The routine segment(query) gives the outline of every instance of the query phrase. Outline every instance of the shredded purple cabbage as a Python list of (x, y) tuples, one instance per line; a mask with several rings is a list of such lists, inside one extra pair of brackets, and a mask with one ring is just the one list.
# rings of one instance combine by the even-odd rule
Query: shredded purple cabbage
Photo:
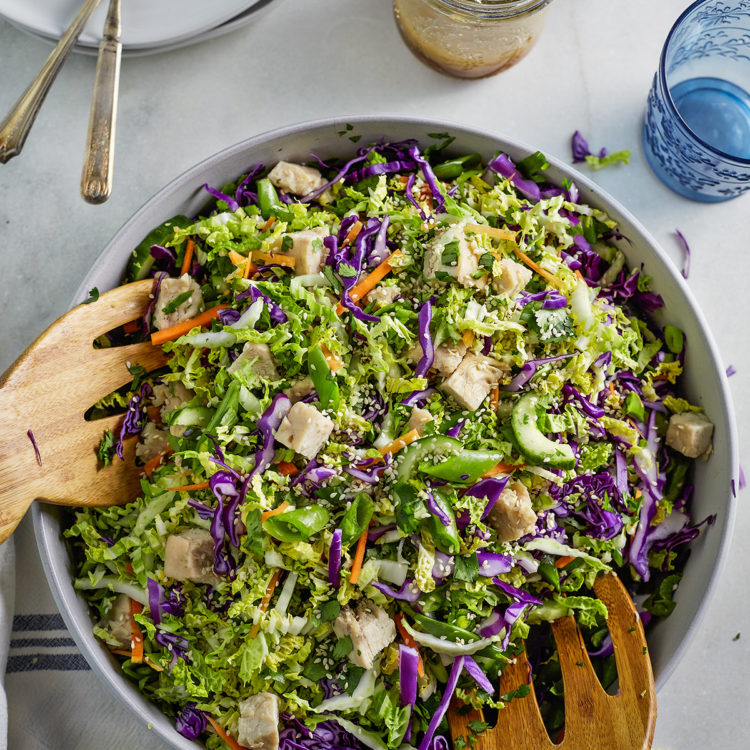
[(249, 478), (265, 471), (272, 461), (275, 455), (274, 444), (274, 435), (284, 418), (291, 408), (291, 402), (285, 394), (279, 393), (274, 398), (271, 404), (258, 420), (257, 427), (262, 439), (262, 447), (255, 455), (255, 465), (249, 474)]
[(120, 431), (118, 439), (115, 444), (115, 451), (118, 457), (124, 460), (123, 455), (123, 444), (125, 439), (129, 437), (140, 433), (147, 421), (146, 400), (154, 394), (150, 383), (142, 383), (139, 394), (134, 394), (129, 401), (126, 413)]
[(675, 233), (680, 241), (684, 254), (684, 260), (681, 272), (683, 278), (688, 279), (690, 270), (691, 250), (689, 245), (684, 235), (679, 229), (675, 229)]
[(508, 179), (515, 188), (531, 201), (535, 203), (541, 199), (541, 192), (539, 187), (534, 181), (523, 178), (520, 174), (516, 166), (506, 154), (502, 153), (491, 160), (487, 166), (491, 170)]
[(485, 577), (494, 577), (509, 572), (513, 566), (513, 558), (508, 555), (497, 553), (488, 552), (484, 550), (478, 550), (477, 555), (479, 571), (479, 575)]
[(342, 547), (342, 529), (336, 528), (333, 532), (328, 555), (328, 580), (335, 589), (339, 589), (341, 578), (340, 573), (341, 569)]
[(36, 461), (39, 466), (42, 466), (42, 460), (40, 452), (32, 430), (30, 428), (27, 432), (27, 436), (31, 443), (35, 453)]
[(477, 483), (465, 491), (465, 495), (472, 497), (482, 498), (486, 498), (488, 502), (482, 515), (482, 519), (486, 518), (489, 514), (505, 488), (509, 480), (509, 475), (502, 477), (489, 477), (482, 479)]
[(269, 312), (269, 316), (272, 322), (277, 324), (282, 324), (287, 322), (288, 318), (286, 314), (282, 308), (259, 290), (253, 284), (246, 290), (236, 295), (235, 300), (240, 300), (250, 297), (251, 304), (259, 299), (263, 300)]
[(160, 584), (149, 576), (147, 579), (147, 588), (149, 607), (154, 624), (158, 625), (161, 624), (161, 610), (160, 605), (163, 595), (163, 590)]
[(495, 691), (494, 687), (472, 656), (468, 655), (464, 655), (464, 667), (469, 675), (471, 676), (480, 688), (482, 690), (491, 695), (493, 695)]
[(459, 656), (453, 661), (447, 683), (444, 689), (442, 698), (431, 719), (427, 729), (417, 750), (429, 750), (433, 737), (447, 710), (455, 690), (465, 662), (465, 656)]
[(176, 275), (177, 268), (176, 263), (176, 253), (173, 249), (164, 247), (155, 243), (150, 248), (149, 252), (154, 261), (152, 269), (157, 269), (165, 272), (171, 276)]
[(229, 211), (234, 212), (240, 207), (238, 201), (215, 188), (205, 183), (203, 187), (206, 191), (216, 199), (226, 203)]
[(400, 702), (402, 706), (410, 706), (413, 710), (417, 697), (417, 688), (419, 656), (417, 650), (408, 646), (403, 644), (399, 644), (399, 673), (400, 695)]
[(175, 727), (178, 733), (190, 740), (198, 739), (200, 735), (204, 732), (207, 726), (207, 720), (204, 712), (196, 708), (195, 701), (186, 703), (181, 712), (175, 719)]
[(432, 300), (428, 299), (422, 306), (419, 312), (418, 317), (419, 341), (423, 354), (416, 367), (415, 372), (415, 377), (424, 377), (432, 366), (434, 362), (435, 351), (433, 342), (430, 331), (430, 325), (432, 317)]
[(371, 585), (385, 595), (397, 600), (404, 601), (412, 603), (418, 601), (422, 593), (415, 583), (413, 578), (407, 578), (399, 590), (396, 590), (386, 584), (382, 583), (378, 581), (374, 581)]

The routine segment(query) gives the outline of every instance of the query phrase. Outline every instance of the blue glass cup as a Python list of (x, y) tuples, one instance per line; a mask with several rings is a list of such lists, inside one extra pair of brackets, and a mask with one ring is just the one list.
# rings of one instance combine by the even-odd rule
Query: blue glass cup
[(673, 26), (663, 48), (658, 69), (649, 95), (642, 133), (646, 159), (654, 172), (670, 189), (685, 197), (702, 202), (717, 202), (737, 197), (750, 188), (750, 0), (699, 0), (686, 9)]

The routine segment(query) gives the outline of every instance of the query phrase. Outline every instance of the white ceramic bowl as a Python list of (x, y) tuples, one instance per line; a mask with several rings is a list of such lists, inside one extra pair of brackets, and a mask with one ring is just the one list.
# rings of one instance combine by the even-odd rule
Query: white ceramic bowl
[[(555, 158), (550, 158), (549, 180), (559, 184), (565, 178), (573, 179), (580, 189), (581, 200), (608, 212), (633, 244), (621, 243), (631, 267), (642, 264), (667, 304), (657, 317), (659, 323), (671, 322), (684, 330), (688, 342), (686, 374), (683, 383), (688, 399), (702, 406), (715, 424), (714, 452), (709, 461), (697, 465), (692, 512), (696, 521), (715, 513), (718, 519), (693, 544), (673, 615), (650, 630), (649, 641), (657, 687), (663, 685), (683, 654), (705, 610), (724, 561), (733, 524), (735, 502), (730, 484), (738, 475), (738, 444), (731, 400), (725, 373), (715, 344), (692, 293), (667, 256), (634, 217), (587, 178)], [(156, 194), (125, 224), (105, 248), (79, 288), (73, 303), (81, 302), (93, 286), (105, 291), (119, 284), (130, 252), (152, 228), (175, 214), (196, 215), (210, 202), (202, 184), (220, 186), (234, 179), (250, 166), (260, 162), (271, 165), (280, 160), (307, 160), (311, 151), (322, 157), (350, 155), (357, 146), (349, 139), (360, 135), (359, 145), (383, 138), (389, 140), (416, 139), (429, 144), (429, 133), (449, 131), (456, 139), (450, 150), (460, 153), (479, 152), (487, 158), (500, 149), (516, 161), (534, 150), (525, 144), (441, 122), (429, 122), (407, 118), (361, 117), (348, 120), (329, 120), (290, 127), (251, 138), (209, 158), (184, 173)], [(194, 748), (196, 744), (177, 734), (171, 721), (123, 677), (114, 658), (92, 633), (92, 621), (84, 598), (73, 589), (71, 562), (61, 536), (60, 514), (56, 508), (35, 503), (33, 512), (36, 535), (46, 575), (67, 627), (93, 670), (119, 699), (133, 711), (134, 720), (149, 724), (173, 748)]]

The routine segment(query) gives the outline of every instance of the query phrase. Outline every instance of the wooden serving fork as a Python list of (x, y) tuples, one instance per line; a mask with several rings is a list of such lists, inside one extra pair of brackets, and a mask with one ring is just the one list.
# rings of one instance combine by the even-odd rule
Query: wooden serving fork
[(106, 429), (118, 431), (122, 415), (87, 422), (83, 415), (95, 402), (133, 379), (126, 365), (138, 363), (148, 372), (166, 363), (162, 348), (147, 342), (118, 347), (95, 349), (92, 342), (102, 334), (142, 316), (149, 300), (154, 280), (146, 279), (105, 292), (94, 302), (76, 307), (50, 326), (0, 379), (0, 413), (3, 419), (0, 434), (0, 544), (11, 535), (34, 499), (70, 506), (105, 506), (125, 503), (135, 498), (139, 490), (140, 472), (134, 467), (135, 441), (125, 441), (123, 462), (117, 458), (110, 466), (100, 467), (96, 450)]
[(531, 682), (531, 672), (525, 653), (507, 666), (501, 676), (499, 694), (504, 696), (525, 684), (532, 688), (525, 696), (513, 698), (499, 714), (497, 725), (477, 735), (473, 746), (466, 741), (476, 737), (468, 725), (475, 720), (483, 721), (482, 712), (471, 709), (468, 713), (461, 704), (452, 703), (447, 715), (454, 745), (460, 736), (472, 750), (646, 750), (651, 747), (656, 719), (656, 699), (653, 675), (642, 624), (631, 598), (620, 580), (613, 573), (598, 577), (593, 588), (608, 610), (608, 626), (614, 647), (620, 689), (615, 696), (607, 694), (594, 671), (579, 629), (573, 617), (568, 616), (555, 621), (552, 626), (563, 676), (565, 717), (564, 738), (557, 744), (552, 742), (544, 726)]

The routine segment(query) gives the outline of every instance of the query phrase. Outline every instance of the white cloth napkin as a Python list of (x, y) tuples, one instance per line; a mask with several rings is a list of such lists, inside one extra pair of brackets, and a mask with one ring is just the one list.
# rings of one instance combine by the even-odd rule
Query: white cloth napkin
[(67, 630), (50, 592), (37, 551), (31, 519), (27, 518), (21, 524), (10, 541), (0, 546), (0, 675), (5, 674), (5, 691), (0, 684), (0, 750), (86, 750), (90, 748), (164, 750), (165, 744), (129, 711), (124, 708), (91, 671)]

